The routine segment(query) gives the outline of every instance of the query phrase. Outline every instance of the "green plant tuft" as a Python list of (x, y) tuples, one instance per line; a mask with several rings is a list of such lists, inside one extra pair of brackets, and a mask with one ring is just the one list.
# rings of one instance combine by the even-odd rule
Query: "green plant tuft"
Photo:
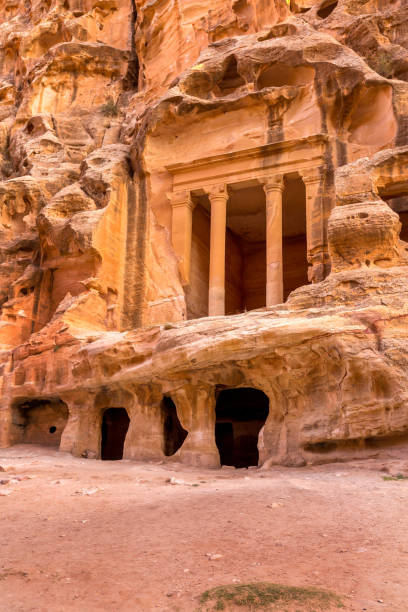
[(400, 473), (397, 473), (399, 474), (388, 476), (383, 476), (383, 480), (386, 481), (397, 481), (404, 480), (408, 479), (408, 477)]
[(119, 112), (119, 109), (117, 103), (116, 104), (112, 98), (108, 98), (106, 103), (100, 107), (100, 112), (105, 116), (118, 116)]
[(329, 591), (311, 587), (294, 587), (272, 583), (261, 582), (244, 584), (219, 586), (204, 592), (200, 597), (201, 611), (226, 610), (228, 605), (253, 610), (259, 609), (264, 610), (283, 610), (282, 606), (291, 605), (301, 606), (303, 611), (325, 611), (331, 607), (343, 608), (344, 606), (340, 597)]

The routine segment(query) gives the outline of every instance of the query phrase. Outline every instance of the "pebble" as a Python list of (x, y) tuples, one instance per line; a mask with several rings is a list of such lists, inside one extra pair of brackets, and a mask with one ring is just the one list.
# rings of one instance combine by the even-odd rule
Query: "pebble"
[(181, 479), (176, 479), (175, 477), (171, 477), (166, 480), (167, 483), (174, 485), (181, 485), (185, 484), (185, 481)]

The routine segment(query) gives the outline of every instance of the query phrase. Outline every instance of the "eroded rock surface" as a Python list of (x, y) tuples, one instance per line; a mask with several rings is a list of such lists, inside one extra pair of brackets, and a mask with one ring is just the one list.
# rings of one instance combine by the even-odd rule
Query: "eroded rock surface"
[(408, 430), (407, 395), (408, 167), (408, 11), (403, 0), (292, 0), (152, 1), (142, 0), (0, 0), (0, 332), (1, 366), (0, 444), (35, 443), (54, 445), (79, 456), (99, 458), (117, 443), (115, 455), (144, 460), (177, 460), (194, 465), (301, 464), (374, 454), (406, 441)]

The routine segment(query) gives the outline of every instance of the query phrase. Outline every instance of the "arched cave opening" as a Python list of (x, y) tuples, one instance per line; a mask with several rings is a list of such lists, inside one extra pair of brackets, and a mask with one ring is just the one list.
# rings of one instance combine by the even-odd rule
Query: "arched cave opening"
[(216, 415), (215, 436), (220, 458), (221, 465), (229, 465), (238, 468), (257, 466), (259, 461), (258, 443), (259, 433), (264, 425), (269, 413), (269, 399), (260, 389), (248, 388), (222, 389), (218, 395), (216, 405)]
[(163, 423), (163, 451), (166, 456), (172, 456), (179, 450), (187, 437), (188, 433), (182, 426), (178, 417), (177, 412), (176, 405), (170, 397), (165, 396), (161, 403), (161, 407)]
[(218, 87), (222, 95), (227, 95), (233, 92), (238, 88), (245, 84), (244, 78), (239, 74), (238, 70), (238, 66), (236, 57), (234, 55), (229, 58), (227, 62), (221, 79), (218, 83)]
[(13, 407), (12, 414), (12, 421), (14, 433), (14, 439), (16, 443), (29, 444), (33, 444), (50, 447), (59, 447), (61, 441), (61, 437), (68, 420), (68, 407), (61, 399), (34, 399), (22, 402)]
[(101, 454), (101, 460), (121, 460), (123, 457), (124, 444), (130, 421), (127, 411), (123, 408), (109, 408), (104, 411), (102, 418)]
[(318, 17), (322, 19), (326, 19), (334, 10), (337, 6), (338, 4), (338, 0), (324, 0), (321, 4), (317, 12)]
[(285, 186), (282, 197), (282, 228), (283, 242), (282, 246), (283, 260), (283, 296), (285, 301), (293, 290), (308, 283), (307, 239), (306, 234), (306, 192), (304, 183), (301, 178), (297, 177), (285, 176)]

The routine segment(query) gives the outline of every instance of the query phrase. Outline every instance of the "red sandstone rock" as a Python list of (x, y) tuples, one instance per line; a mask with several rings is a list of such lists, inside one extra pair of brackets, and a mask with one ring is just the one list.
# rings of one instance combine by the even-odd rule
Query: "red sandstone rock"
[(176, 460), (195, 465), (301, 464), (377, 452), (377, 447), (405, 439), (407, 428), (406, 300), (408, 269), (408, 102), (407, 9), (402, 1), (301, 0), (262, 2), (255, 0), (128, 2), (91, 0), (5, 1), (0, 2), (0, 344), (1, 366), (0, 445), (40, 442), (86, 457), (117, 455), (135, 459)]

